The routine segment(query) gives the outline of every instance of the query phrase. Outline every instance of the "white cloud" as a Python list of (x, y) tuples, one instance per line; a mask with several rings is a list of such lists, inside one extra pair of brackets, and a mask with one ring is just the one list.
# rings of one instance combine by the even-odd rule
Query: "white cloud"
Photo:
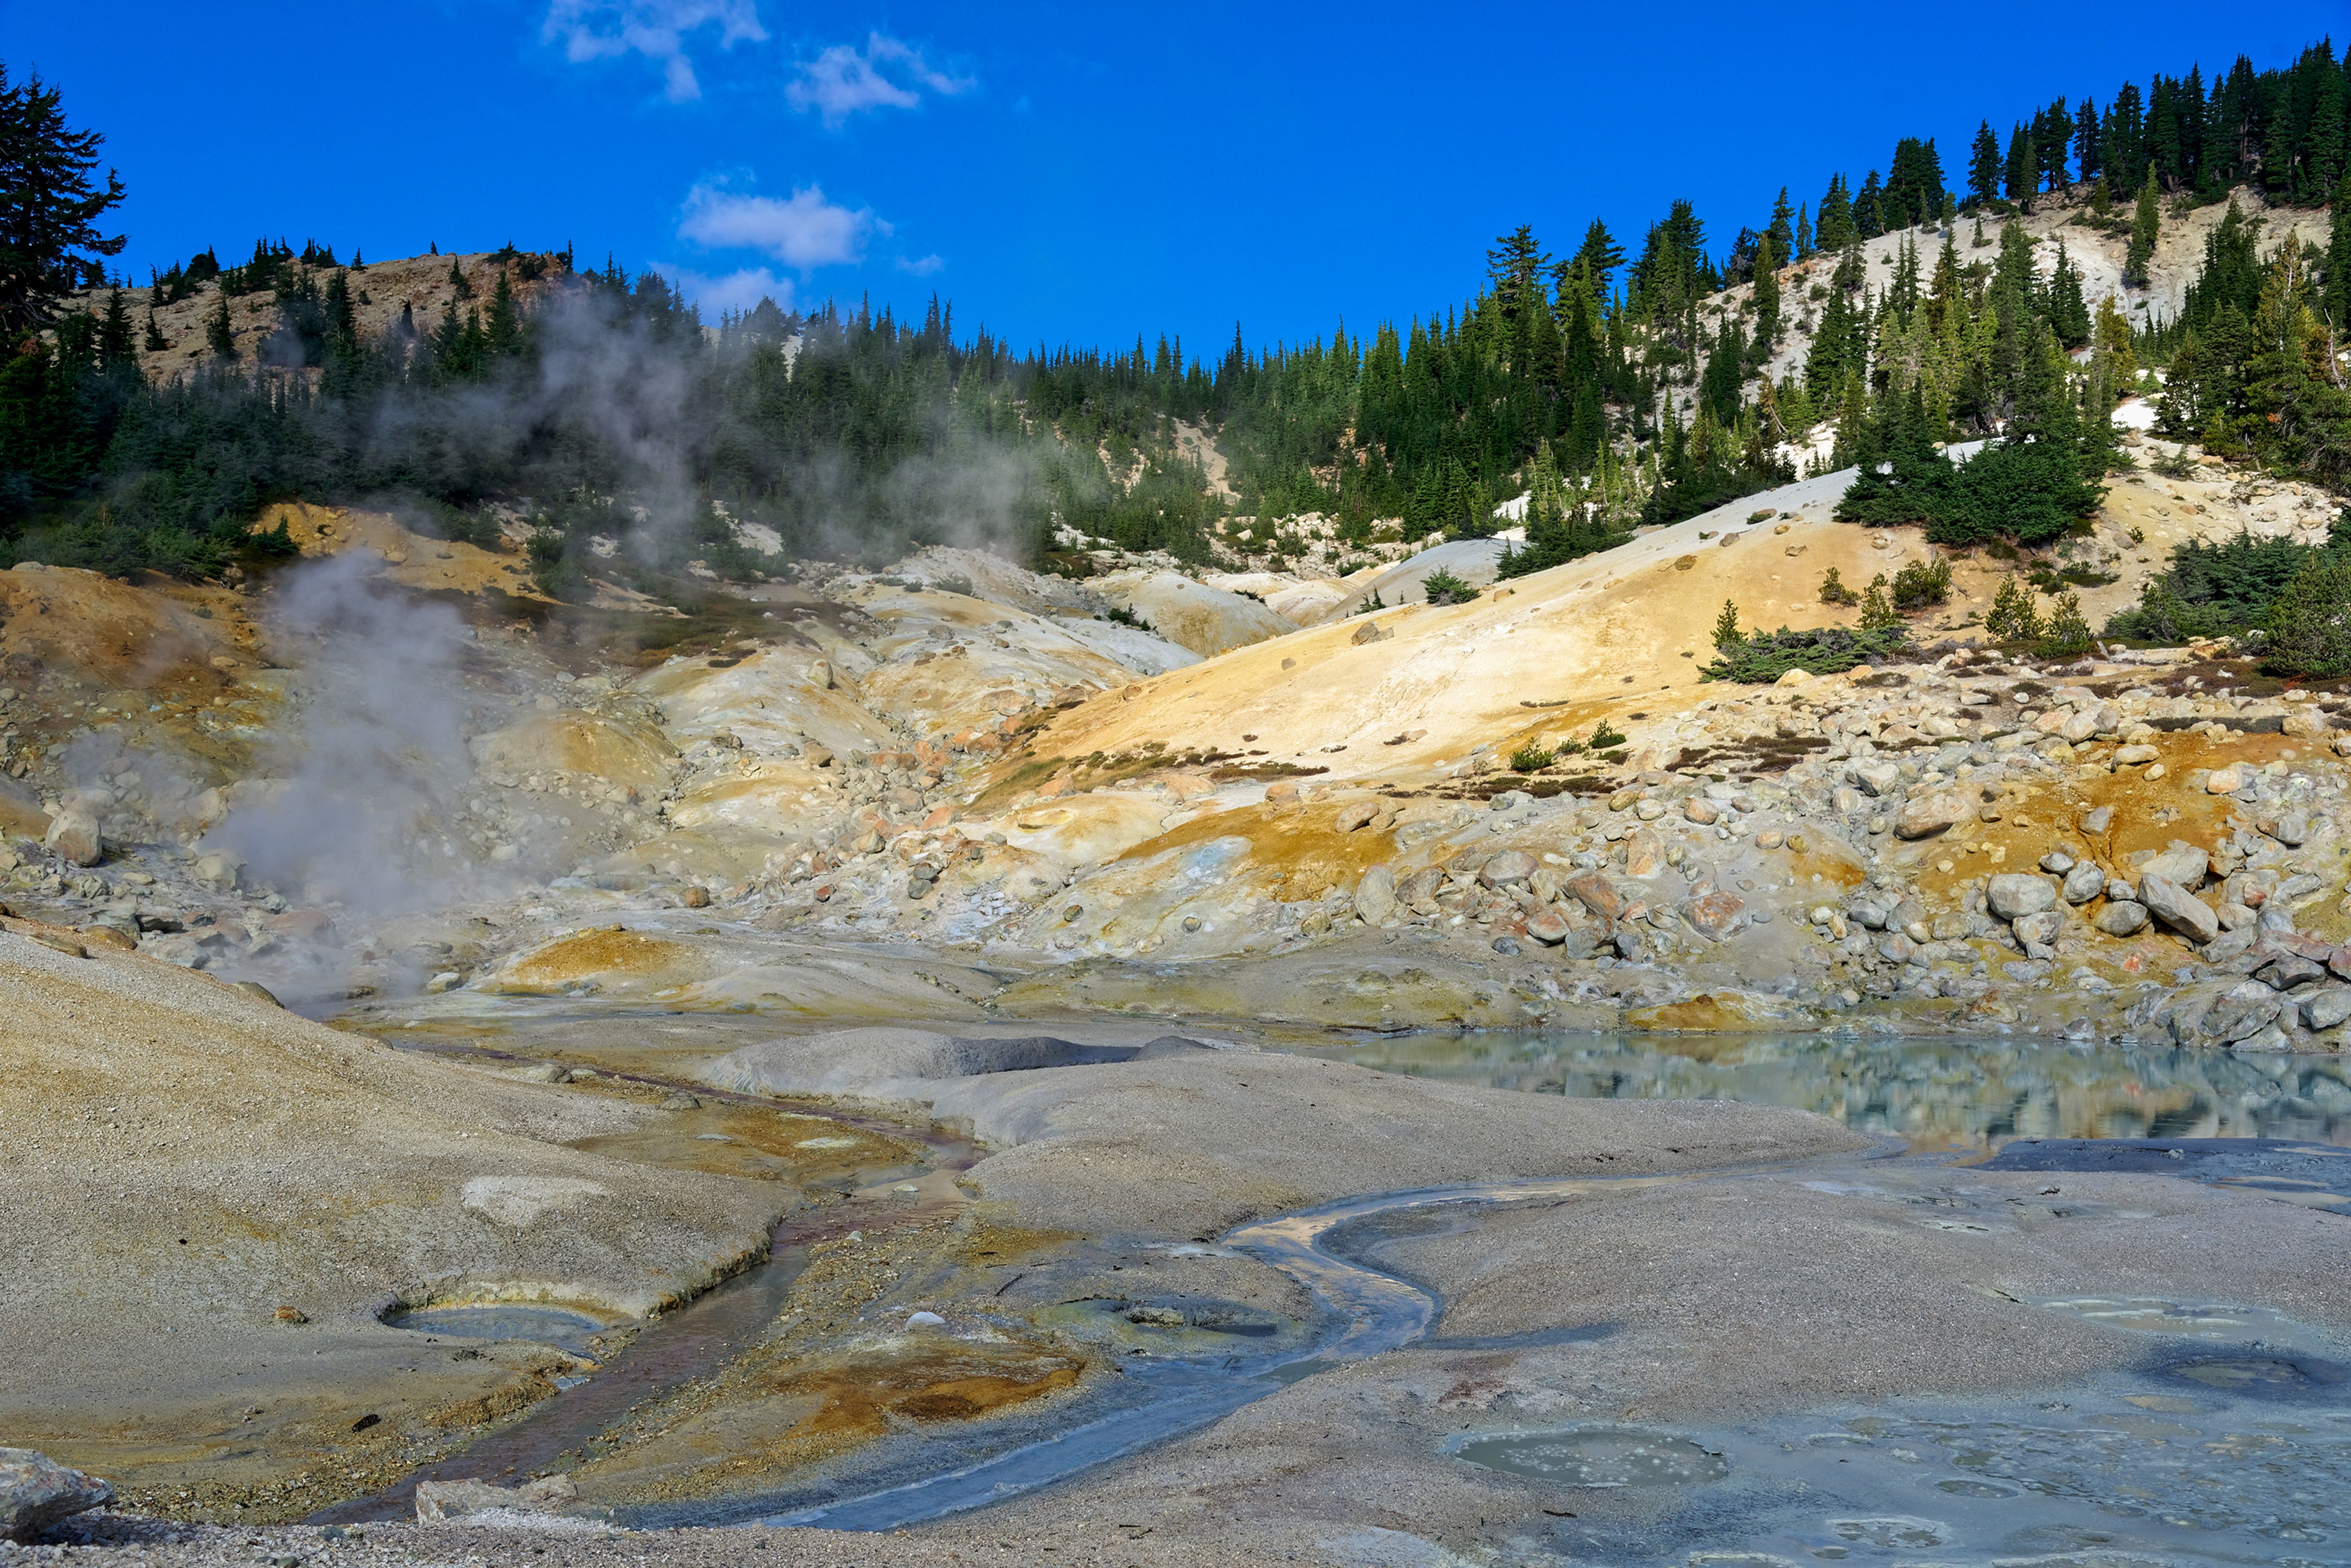
[(955, 77), (930, 67), (917, 49), (877, 31), (870, 35), (864, 51), (847, 44), (828, 47), (813, 60), (799, 62), (797, 78), (787, 86), (787, 99), (797, 110), (819, 110), (827, 127), (837, 128), (857, 112), (885, 108), (915, 108), (925, 89), (944, 96), (956, 96), (977, 86), (975, 78)]
[(927, 277), (940, 270), (946, 264), (944, 258), (934, 253), (918, 258), (900, 257), (896, 264), (899, 269), (917, 277)]
[(684, 49), (685, 36), (713, 26), (719, 30), (718, 46), (727, 49), (739, 41), (760, 42), (769, 37), (759, 21), (754, 0), (552, 0), (542, 30), (543, 42), (563, 41), (568, 59), (579, 63), (634, 53), (663, 65), (666, 95), (674, 101), (689, 101), (701, 97), (700, 84)]
[(771, 299), (787, 312), (794, 307), (794, 287), (789, 277), (778, 277), (767, 267), (742, 269), (716, 277), (681, 268), (659, 267), (680, 294), (697, 304), (706, 320), (726, 310), (748, 311), (763, 298)]
[(827, 201), (820, 186), (796, 189), (789, 200), (732, 193), (716, 185), (703, 183), (688, 194), (680, 236), (716, 249), (756, 249), (804, 272), (818, 267), (857, 262), (862, 258), (864, 242), (873, 234), (889, 235), (891, 227), (867, 209), (852, 210)]

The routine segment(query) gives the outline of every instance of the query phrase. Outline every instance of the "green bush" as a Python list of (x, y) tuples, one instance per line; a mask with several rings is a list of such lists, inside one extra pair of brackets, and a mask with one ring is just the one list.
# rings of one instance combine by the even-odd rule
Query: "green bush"
[(1893, 579), (1891, 590), (1894, 607), (1899, 612), (1912, 612), (1944, 602), (1948, 600), (1952, 576), (1949, 563), (1938, 556), (1929, 561), (1910, 563), (1899, 569)]
[(2101, 503), (2105, 487), (2085, 476), (2085, 464), (2073, 442), (2047, 439), (1991, 443), (1968, 462), (1956, 465), (1938, 454), (1899, 453), (1886, 465), (1866, 465), (1839, 502), (1834, 515), (1840, 519), (1875, 525), (1922, 523), (1930, 542), (1961, 548), (2001, 537), (2027, 544), (2045, 543), (2064, 534)]
[(2093, 633), (2082, 613), (2077, 593), (2070, 590), (2056, 600), (2046, 627), (2036, 651), (2045, 657), (2072, 657), (2088, 651), (2093, 640)]
[(2166, 570), (2146, 582), (2139, 605), (2108, 619), (2106, 636), (2174, 645), (2192, 637), (2238, 636), (2262, 625), (2285, 588), (2319, 559), (2351, 559), (2351, 509), (2346, 509), (2335, 520), (2326, 547), (2303, 546), (2286, 538), (2255, 538), (2244, 532), (2214, 545), (2193, 539), (2174, 548)]
[(1515, 773), (1534, 773), (1551, 766), (1557, 754), (1532, 742), (1516, 748), (1510, 758), (1510, 767)]
[(1892, 657), (1902, 652), (1907, 642), (1907, 629), (1897, 622), (1893, 626), (1878, 629), (1822, 628), (1796, 631), (1783, 627), (1775, 632), (1759, 632), (1721, 651), (1721, 656), (1699, 670), (1700, 680), (1768, 685), (1794, 668), (1817, 675), (1841, 673), (1874, 659)]
[(2267, 612), (2267, 640), (2262, 666), (2267, 673), (2284, 675), (2331, 678), (2351, 674), (2351, 563), (2315, 551), (2304, 566), (2278, 595)]
[(1431, 605), (1447, 605), (1468, 602), (1477, 599), (1477, 590), (1445, 568), (1438, 568), (1429, 573), (1423, 584), (1426, 601)]
[(1822, 602), (1834, 605), (1849, 606), (1859, 602), (1860, 596), (1844, 583), (1838, 568), (1832, 566), (1827, 569), (1821, 585), (1819, 596)]
[(1986, 633), (1995, 642), (2003, 643), (2038, 641), (2045, 631), (2033, 591), (2012, 576), (2004, 578), (1983, 623)]
[(1604, 717), (1599, 722), (1586, 745), (1587, 749), (1596, 754), (1625, 744), (1628, 738), (1625, 735), (1614, 729)]

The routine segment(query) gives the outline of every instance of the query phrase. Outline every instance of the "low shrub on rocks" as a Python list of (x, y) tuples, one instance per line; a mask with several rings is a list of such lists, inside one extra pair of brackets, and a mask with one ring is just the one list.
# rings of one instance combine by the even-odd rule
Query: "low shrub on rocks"
[(1907, 645), (1907, 630), (1899, 625), (1879, 629), (1820, 628), (1794, 631), (1783, 627), (1773, 632), (1755, 632), (1733, 642), (1718, 643), (1718, 658), (1699, 669), (1699, 679), (1743, 684), (1771, 684), (1793, 668), (1816, 675), (1842, 673), (1865, 663), (1897, 656)]

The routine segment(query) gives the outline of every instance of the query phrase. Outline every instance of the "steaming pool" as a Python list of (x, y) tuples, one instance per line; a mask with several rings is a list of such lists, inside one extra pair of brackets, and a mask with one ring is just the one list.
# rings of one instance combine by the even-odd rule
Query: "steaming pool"
[[(2092, 1294), (2029, 1304), (2109, 1326), (2147, 1345), (2131, 1367), (2019, 1399), (1905, 1398), (1717, 1427), (1624, 1421), (1463, 1430), (1437, 1446), (1433, 1459), (1509, 1474), (1552, 1492), (1525, 1561), (1756, 1567), (1806, 1563), (2351, 1564), (2351, 1334), (2239, 1302)], [(1268, 1047), (1389, 1071), (1578, 1097), (1728, 1099), (1812, 1109), (1886, 1140), (1877, 1167), (1982, 1164), (1991, 1169), (2135, 1170), (2238, 1186), (2351, 1215), (2351, 1063), (2335, 1056), (2256, 1056), (2010, 1037), (1657, 1036), (1495, 1031)], [(1315, 1293), (1327, 1326), (1308, 1335), (1217, 1334), (1217, 1344), (1128, 1365), (1120, 1393), (1045, 1437), (941, 1450), (935, 1464), (703, 1502), (622, 1509), (632, 1525), (761, 1524), (888, 1531), (1021, 1496), (1199, 1429), (1305, 1376), (1442, 1336), (1443, 1300), (1375, 1261), (1387, 1224), (1440, 1208), (1470, 1230), (1494, 1207), (1622, 1185), (1579, 1177), (1374, 1195), (1249, 1223), (1217, 1239), (1288, 1273)], [(728, 1037), (768, 1034), (757, 1019), (696, 1019), (695, 1055)], [(549, 1416), (661, 1343), (662, 1325), (596, 1377), (541, 1406)], [(514, 1050), (558, 1021), (544, 1012), (514, 1029)], [(1822, 1172), (1849, 1179), (1850, 1156)]]

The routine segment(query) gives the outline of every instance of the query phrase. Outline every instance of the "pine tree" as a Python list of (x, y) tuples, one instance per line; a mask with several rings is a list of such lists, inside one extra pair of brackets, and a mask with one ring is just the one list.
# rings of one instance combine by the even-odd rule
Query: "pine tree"
[(2091, 335), (2090, 315), (2082, 293), (2082, 274), (2071, 262), (2062, 235), (2058, 241), (2057, 256), (2046, 287), (2047, 314), (2058, 340), (2069, 350), (2087, 345)]
[(20, 85), (11, 84), (0, 65), (0, 330), (12, 335), (47, 320), (57, 306), (103, 266), (95, 258), (120, 254), (127, 239), (101, 234), (97, 220), (124, 199), (124, 185), (110, 169), (102, 188), (90, 181), (104, 138), (99, 132), (72, 131), (65, 121), (60, 92), (34, 76)]
[(1744, 643), (1746, 638), (1740, 626), (1739, 612), (1733, 601), (1726, 599), (1713, 629), (1713, 643), (1719, 651), (1728, 652)]
[(2044, 629), (2032, 591), (2012, 576), (2004, 578), (1983, 621), (1985, 633), (1997, 643), (2021, 643), (2039, 640)]
[(1795, 234), (1795, 257), (1799, 260), (1808, 259), (1814, 252), (1813, 235), (1809, 219), (1809, 204), (1800, 204), (1797, 216)]
[(97, 365), (101, 371), (110, 371), (131, 362), (131, 327), (122, 290), (119, 286), (110, 291), (104, 311), (100, 317), (95, 340)]
[(215, 309), (205, 319), (206, 341), (215, 359), (232, 361), (237, 358), (233, 323), (226, 292), (224, 288), (217, 298)]
[(2149, 287), (2151, 261), (2159, 237), (2159, 188), (2155, 164), (2148, 163), (2146, 182), (2140, 192), (2122, 274), (2126, 286), (2141, 288)]
[(1793, 225), (1793, 214), (1788, 202), (1788, 189), (1784, 185), (1780, 188), (1771, 219), (1766, 232), (1775, 255), (1783, 266), (1794, 254), (1795, 233)]
[(2351, 329), (2351, 195), (2343, 181), (2336, 185), (2332, 204), (2332, 224), (2326, 258), (2322, 308), (2325, 318), (2341, 329)]
[(1768, 357), (1769, 350), (1779, 335), (1782, 298), (1777, 271), (1782, 260), (1775, 234), (1768, 231), (1761, 239), (1756, 258), (1752, 297), (1756, 319), (1755, 349), (1759, 360)]
[(457, 258), (453, 255), (447, 281), (453, 291), (454, 298), (459, 300), (474, 298), (475, 291), (461, 268)]
[(1999, 198), (2002, 165), (1998, 140), (1986, 120), (1981, 121), (1974, 141), (1970, 164), (1969, 185), (1971, 197), (1979, 205), (1992, 203)]
[(1894, 606), (1888, 592), (1888, 580), (1884, 572), (1876, 574), (1863, 592), (1858, 624), (1863, 631), (1881, 631), (1894, 629), (1901, 624), (1900, 615)]
[(2004, 193), (2007, 200), (2031, 212), (2037, 188), (2037, 162), (2030, 131), (2021, 122), (2012, 126), (2004, 168)]
[(162, 334), (152, 303), (148, 308), (141, 350), (152, 353), (166, 350), (172, 346)]

